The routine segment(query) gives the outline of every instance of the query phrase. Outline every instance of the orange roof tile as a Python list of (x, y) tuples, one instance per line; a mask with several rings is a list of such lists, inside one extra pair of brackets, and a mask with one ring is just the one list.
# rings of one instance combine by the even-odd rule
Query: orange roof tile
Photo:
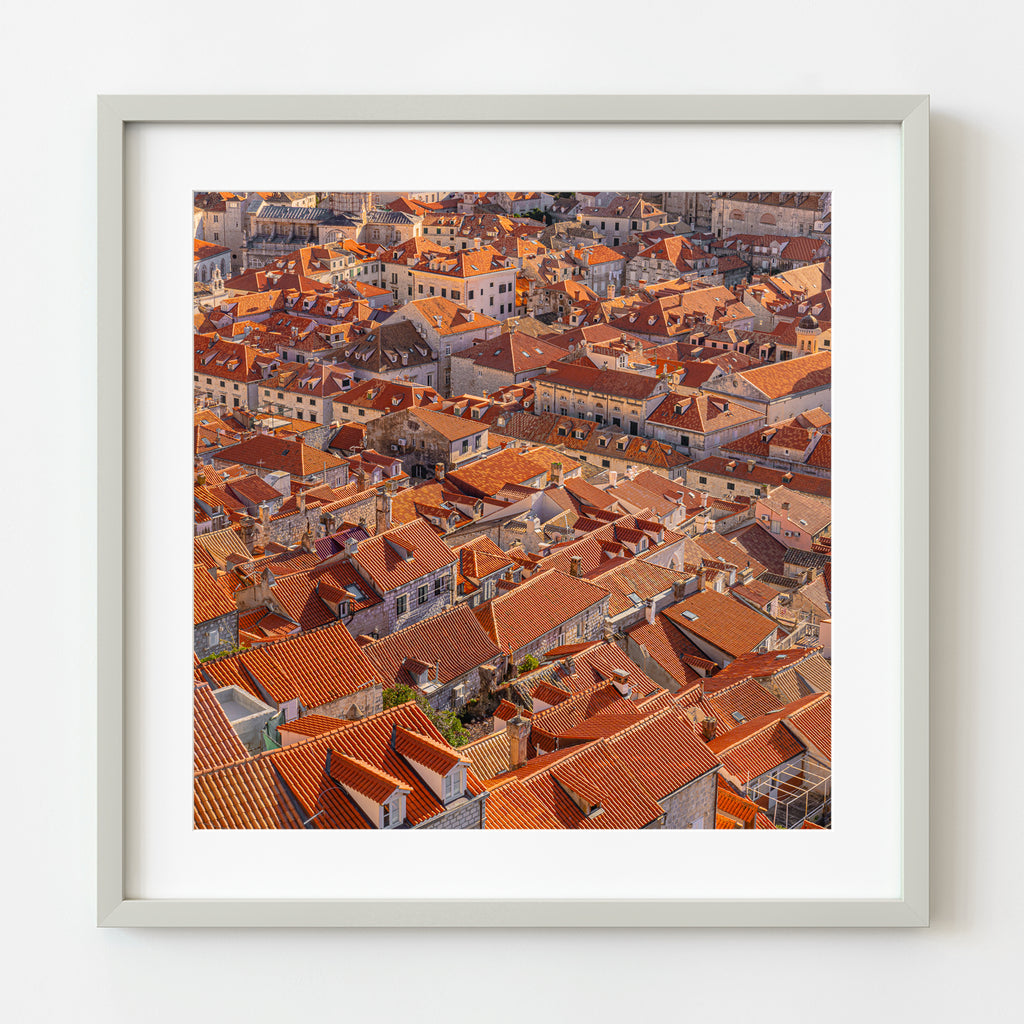
[(194, 771), (202, 771), (219, 767), (243, 759), (247, 756), (247, 750), (231, 726), (221, 706), (207, 683), (200, 683), (194, 687), (194, 740), (193, 745)]

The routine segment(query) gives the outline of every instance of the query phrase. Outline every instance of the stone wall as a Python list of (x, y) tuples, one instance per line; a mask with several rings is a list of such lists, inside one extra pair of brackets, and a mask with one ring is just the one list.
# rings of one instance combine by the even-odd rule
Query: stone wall
[(422, 824), (414, 827), (424, 829), (483, 829), (485, 825), (485, 804), (487, 795), (486, 791), (478, 796), (469, 798), (466, 802), (447, 810), (440, 815)]
[[(530, 654), (538, 657), (554, 647), (569, 643), (580, 642), (600, 639), (603, 634), (604, 621), (607, 613), (609, 599), (606, 595), (601, 601), (566, 621), (525, 647), (513, 652), (513, 660), (517, 664)], [(578, 630), (582, 626), (582, 637), (578, 637)]]
[[(452, 395), (471, 394), (482, 396), (492, 393), (504, 387), (517, 383), (514, 374), (488, 367), (477, 366), (470, 358), (453, 354), (451, 358), (451, 391)], [(543, 371), (538, 369), (537, 376)]]
[(307, 712), (343, 719), (361, 719), (383, 711), (383, 691), (379, 682), (373, 685), (341, 697), (324, 705), (307, 709)]
[[(195, 653), (201, 659), (233, 649), (238, 646), (238, 610), (194, 626), (193, 640)], [(216, 633), (216, 638), (211, 637), (211, 633)]]
[[(665, 828), (672, 829), (700, 828), (715, 829), (717, 802), (717, 770), (713, 770), (674, 793), (658, 801), (666, 813)], [(701, 824), (690, 824), (699, 821)]]

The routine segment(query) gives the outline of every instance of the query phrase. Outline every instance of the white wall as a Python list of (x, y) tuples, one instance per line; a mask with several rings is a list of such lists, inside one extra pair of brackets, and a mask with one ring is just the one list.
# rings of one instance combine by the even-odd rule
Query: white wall
[[(968, 11), (956, 4), (777, 5), (766, 20), (763, 4), (739, 0), (725, 14), (713, 5), (657, 4), (634, 12), (658, 53), (669, 38), (730, 39), (729, 75), (717, 82), (715, 47), (688, 62), (643, 59), (644, 75), (608, 78), (612, 60), (552, 62), (550, 48), (524, 38), (521, 48), (475, 4), (440, 2), (429, 10), (453, 52), (477, 51), (492, 31), (515, 51), (513, 59), (482, 64), (471, 83), (459, 61), (432, 66), (431, 91), (450, 92), (726, 91), (932, 93), (933, 409), (958, 408), (959, 416), (933, 418), (933, 548), (944, 555), (933, 568), (933, 927), (920, 931), (629, 933), (613, 941), (602, 933), (462, 933), (445, 937), (461, 969), (443, 984), (419, 934), (373, 932), (356, 937), (332, 932), (98, 931), (93, 926), (94, 517), (89, 496), (70, 519), (63, 503), (40, 506), (32, 529), (58, 543), (9, 545), (8, 563), (27, 583), (5, 588), (5, 606), (19, 614), (5, 646), (4, 679), (48, 688), (46, 729), (8, 729), (5, 877), (20, 880), (6, 892), (7, 1016), (15, 1022), (235, 1021), (251, 1015), (338, 1012), (368, 1020), (449, 1021), (455, 1008), (484, 1006), (491, 1021), (520, 1019), (525, 998), (554, 1020), (588, 1011), (595, 1021), (632, 1019), (639, 1008), (660, 1016), (686, 1012), (774, 1024), (796, 1020), (1004, 1019), (1020, 1001), (1015, 991), (1017, 934), (1010, 907), (1021, 904), (1021, 816), (1014, 808), (1015, 744), (997, 741), (989, 709), (1008, 725), (1022, 713), (1019, 687), (1003, 656), (1007, 629), (1019, 614), (1013, 571), (986, 574), (985, 590), (963, 567), (977, 550), (973, 495), (996, 479), (1006, 508), (1023, 495), (1009, 444), (995, 437), (1022, 371), (1021, 345), (1005, 324), (993, 288), (1008, 296), (1017, 270), (1005, 213), (1016, 197), (1023, 154), (1018, 90), (1019, 8), (983, 0)], [(7, 12), (5, 139), (14, 142), (3, 164), (8, 241), (23, 283), (8, 310), (10, 336), (33, 336), (58, 284), (63, 315), (44, 321), (67, 380), (83, 384), (67, 390), (67, 423), (48, 423), (28, 408), (34, 392), (20, 388), (9, 424), (32, 423), (37, 450), (58, 452), (63, 492), (87, 494), (94, 471), (95, 92), (330, 92), (359, 86), (338, 77), (336, 60), (313, 61), (304, 46), (278, 60), (273, 75), (238, 48), (197, 48), (197, 25), (209, 8), (193, 3), (147, 7), (101, 0), (99, 4), (13, 5)], [(623, 9), (605, 0), (584, 20), (577, 5), (526, 1), (519, 23), (543, 26), (543, 38), (608, 55), (607, 26)], [(399, 93), (422, 91), (422, 33), (390, 34), (386, 77), (365, 84)], [(61, 643), (53, 643), (53, 618), (21, 613), (55, 601), (48, 574), (37, 571), (52, 550), (82, 601), (60, 601)], [(528, 993), (512, 985), (508, 1000), (493, 1000), (496, 964), (535, 964)], [(799, 963), (800, 1001), (765, 996), (782, 966)], [(295, 20), (298, 30), (334, 21), (336, 6), (316, 1)], [(279, 25), (281, 6), (257, 0), (246, 11), (250, 26)], [(1020, 564), (1020, 536), (1001, 534), (1000, 554)], [(306, 187), (301, 183), (205, 183), (205, 187)], [(993, 275), (974, 298), (979, 266)], [(63, 272), (49, 273), (56, 242)], [(944, 484), (959, 461), (956, 489)]]

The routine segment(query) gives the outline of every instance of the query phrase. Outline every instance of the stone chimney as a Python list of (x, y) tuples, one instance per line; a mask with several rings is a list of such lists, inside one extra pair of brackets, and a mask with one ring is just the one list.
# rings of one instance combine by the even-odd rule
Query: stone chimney
[(656, 600), (652, 597), (646, 603), (645, 614), (646, 622), (651, 623), (655, 622), (656, 610)]
[(609, 283), (607, 287), (607, 298), (610, 300), (615, 298), (616, 288), (614, 283)]
[(702, 735), (705, 742), (711, 742), (716, 738), (717, 732), (717, 722), (715, 718), (710, 716), (704, 718), (702, 724)]
[(581, 556), (572, 556), (570, 563), (570, 575), (574, 577), (579, 577), (582, 575), (581, 566)]
[(247, 550), (252, 553), (257, 541), (258, 530), (254, 519), (250, 516), (244, 516), (241, 521), (242, 533), (242, 540)]
[(308, 552), (312, 552), (314, 549), (314, 544), (310, 530), (307, 525), (307, 529), (303, 533), (300, 539), (300, 545), (302, 549)]
[(386, 486), (377, 492), (376, 527), (376, 533), (380, 534), (390, 529), (392, 525), (392, 497), (389, 485)]
[(305, 514), (306, 508), (306, 496), (304, 491), (300, 491), (297, 496), (297, 506), (300, 514)]
[(629, 683), (629, 671), (622, 669), (614, 669), (612, 675), (611, 683), (624, 699), (630, 699), (631, 695), (631, 687)]
[(435, 478), (438, 481), (443, 481), (445, 476), (445, 470), (444, 463), (438, 462), (434, 466)]
[(523, 548), (529, 554), (539, 554), (542, 537), (539, 527), (539, 520), (535, 517), (531, 516), (527, 516), (525, 520), (526, 528), (525, 536), (523, 542)]
[(550, 482), (559, 486), (564, 486), (564, 470), (563, 465), (560, 461), (551, 463), (549, 471), (549, 478)]
[(528, 742), (531, 730), (531, 722), (522, 716), (521, 711), (517, 706), (517, 714), (506, 724), (506, 729), (509, 735), (510, 743), (510, 769), (516, 769), (525, 765), (528, 757)]
[(616, 470), (609, 470), (607, 475), (609, 483), (609, 487), (616, 487), (618, 474)]
[(681, 601), (687, 596), (686, 593), (687, 582), (684, 578), (683, 580), (677, 580), (673, 582), (673, 601)]

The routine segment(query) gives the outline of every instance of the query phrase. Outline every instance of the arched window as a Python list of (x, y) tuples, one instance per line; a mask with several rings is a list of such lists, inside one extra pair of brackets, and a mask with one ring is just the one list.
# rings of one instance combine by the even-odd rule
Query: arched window
[(776, 225), (776, 219), (774, 215), (770, 213), (766, 213), (761, 216), (760, 221), (761, 224), (772, 225)]

